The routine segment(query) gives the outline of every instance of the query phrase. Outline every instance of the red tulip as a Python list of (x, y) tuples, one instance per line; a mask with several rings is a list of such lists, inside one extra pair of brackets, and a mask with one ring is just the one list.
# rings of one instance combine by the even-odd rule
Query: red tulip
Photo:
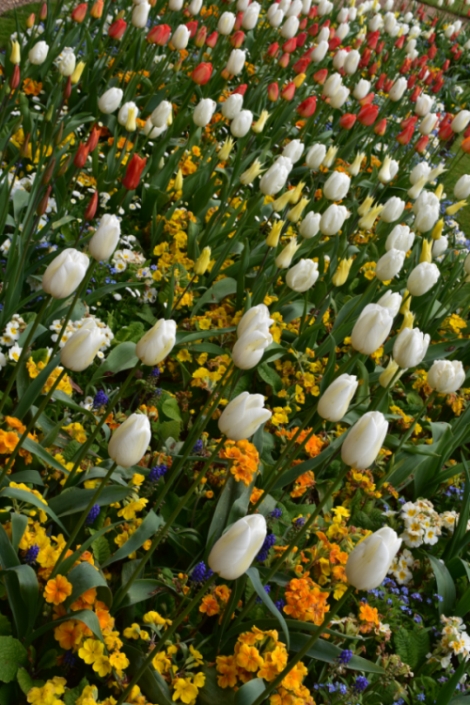
[(402, 65), (400, 68), (400, 73), (403, 75), (407, 74), (411, 69), (412, 61), (409, 57), (404, 60)]
[(308, 118), (314, 115), (316, 109), (317, 101), (316, 96), (311, 96), (300, 103), (297, 108), (297, 112), (301, 117)]
[(322, 69), (321, 69), (314, 73), (313, 78), (314, 81), (320, 85), (324, 84), (327, 78), (328, 74), (328, 70), (326, 68)]
[(90, 154), (94, 151), (98, 144), (99, 138), (101, 134), (101, 128), (95, 125), (92, 130), (90, 134), (87, 142), (87, 146)]
[(448, 59), (446, 59), (443, 64), (442, 66), (442, 70), (445, 71), (449, 68), (450, 64), (450, 60)]
[(282, 48), (284, 52), (289, 53), (293, 53), (297, 48), (297, 42), (295, 37), (293, 37), (285, 42)]
[(248, 86), (248, 84), (241, 84), (231, 93), (235, 94), (239, 94), (243, 96), (244, 96), (247, 90)]
[(295, 83), (291, 82), (290, 82), (283, 87), (281, 91), (281, 98), (287, 101), (291, 101), (294, 97), (296, 89)]
[(198, 30), (195, 37), (195, 44), (198, 48), (202, 48), (204, 45), (206, 41), (207, 35), (207, 29), (205, 26), (201, 26)]
[(378, 68), (378, 62), (373, 62), (369, 68), (368, 71), (369, 76), (371, 76), (371, 77), (376, 75)]
[(293, 70), (296, 74), (305, 73), (311, 61), (308, 57), (303, 57), (299, 59), (295, 63), (292, 68)]
[(130, 161), (128, 162), (125, 175), (122, 181), (123, 186), (128, 190), (135, 190), (139, 184), (142, 173), (146, 165), (147, 160), (134, 153)]
[(469, 154), (470, 152), (470, 137), (465, 137), (461, 143), (461, 149), (467, 154)]
[(412, 123), (408, 123), (406, 127), (398, 134), (396, 138), (398, 142), (402, 145), (408, 145), (411, 140), (413, 136), (415, 129), (415, 125)]
[(193, 71), (191, 75), (192, 80), (198, 85), (206, 85), (212, 76), (213, 68), (212, 64), (209, 62), (204, 62), (196, 66)]
[(98, 191), (95, 191), (92, 196), (88, 204), (84, 214), (84, 220), (91, 220), (95, 217), (98, 205)]
[[(306, 32), (302, 31), (297, 35), (296, 40), (297, 48), (301, 48), (305, 45), (308, 36)], [(303, 29), (302, 24), (306, 18), (304, 18), (304, 19), (300, 24), (300, 28)]]
[(427, 53), (428, 56), (430, 60), (433, 60), (435, 57), (437, 53), (437, 48), (435, 44), (432, 44), (429, 49)]
[(28, 17), (26, 21), (26, 26), (27, 28), (31, 28), (34, 26), (35, 22), (35, 14), (33, 13), (31, 13)]
[(243, 45), (245, 38), (245, 33), (241, 30), (237, 30), (239, 31), (234, 32), (230, 38), (230, 42), (233, 47), (235, 48), (239, 48)]
[(161, 25), (157, 25), (150, 30), (146, 38), (147, 42), (158, 45), (159, 46), (163, 46), (167, 44), (170, 38), (171, 34), (171, 27), (165, 23)]
[(429, 141), (429, 136), (427, 135), (422, 135), (418, 140), (415, 145), (414, 149), (417, 153), (422, 154), (426, 149), (428, 145)]
[(375, 32), (370, 32), (366, 38), (367, 45), (371, 50), (375, 50), (377, 46), (378, 41), (380, 37), (380, 32), (378, 31), (373, 31)]
[(286, 68), (289, 64), (290, 59), (290, 55), (287, 53), (283, 53), (278, 63), (282, 68)]
[(342, 41), (340, 37), (337, 36), (332, 38), (329, 41), (329, 49), (330, 51), (334, 51), (341, 45)]
[(422, 92), (422, 87), (418, 86), (416, 86), (412, 92), (410, 96), (410, 102), (416, 102)]
[(407, 36), (403, 34), (402, 36), (398, 37), (396, 41), (395, 42), (395, 47), (399, 48), (397, 49), (402, 49), (404, 45), (406, 37)]
[(108, 30), (108, 36), (114, 39), (120, 40), (123, 36), (125, 32), (127, 25), (124, 19), (119, 19), (111, 24)]
[(350, 113), (346, 113), (341, 116), (339, 123), (340, 127), (344, 129), (349, 130), (353, 127), (356, 121), (357, 117), (355, 114)]
[(73, 10), (71, 14), (71, 19), (78, 23), (82, 23), (86, 16), (88, 8), (88, 3), (81, 3), (76, 6)]
[(383, 119), (379, 120), (374, 127), (374, 133), (382, 137), (385, 133), (387, 128), (387, 121), (384, 117)]
[(90, 14), (92, 18), (96, 19), (100, 19), (102, 16), (104, 5), (104, 0), (95, 0), (95, 2), (92, 7), (90, 11)]
[(414, 88), (415, 85), (418, 78), (416, 74), (413, 74), (408, 78), (407, 87), (410, 89)]
[(365, 48), (359, 63), (359, 68), (365, 68), (370, 62), (372, 54), (371, 50), (369, 48)]
[(207, 38), (206, 41), (206, 45), (210, 47), (210, 48), (214, 48), (216, 45), (218, 40), (218, 36), (219, 36), (217, 31), (213, 31)]
[(84, 166), (88, 157), (89, 149), (88, 145), (80, 142), (76, 153), (74, 159), (74, 164), (77, 169), (82, 169)]
[(375, 85), (377, 91), (379, 91), (383, 90), (385, 84), (386, 78), (386, 74), (384, 73), (382, 73), (377, 81)]
[(19, 85), (21, 80), (21, 76), (19, 64), (15, 64), (13, 70), (12, 74), (10, 78), (9, 83), (11, 90), (14, 91)]
[(47, 3), (43, 3), (40, 10), (39, 15), (39, 19), (42, 21), (46, 20), (48, 12), (48, 8)]
[(274, 82), (270, 84), (269, 83), (267, 90), (268, 95), (268, 99), (273, 102), (277, 101), (279, 96), (279, 88), (278, 83)]
[(365, 126), (370, 126), (374, 124), (378, 116), (379, 111), (379, 107), (376, 105), (366, 105), (361, 107), (357, 116), (358, 121)]
[(37, 209), (36, 208), (36, 213), (39, 217), (40, 216), (44, 215), (47, 209), (49, 197), (52, 190), (52, 187), (49, 185), (47, 188), (45, 193), (43, 197), (39, 203)]
[(318, 23), (313, 23), (308, 30), (308, 34), (313, 37), (314, 37), (318, 34), (319, 28), (319, 27)]
[(190, 33), (190, 37), (191, 39), (195, 37), (197, 30), (198, 26), (198, 22), (197, 20), (193, 20), (186, 23), (186, 26)]
[(267, 54), (270, 58), (275, 58), (277, 55), (279, 51), (279, 44), (278, 42), (274, 42), (268, 47)]

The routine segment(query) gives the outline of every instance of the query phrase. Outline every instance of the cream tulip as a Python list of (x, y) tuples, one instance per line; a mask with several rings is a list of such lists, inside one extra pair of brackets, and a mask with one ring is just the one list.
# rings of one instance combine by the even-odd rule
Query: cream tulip
[(351, 401), (357, 389), (358, 385), (357, 376), (346, 374), (342, 374), (335, 379), (327, 388), (320, 398), (317, 408), (317, 412), (322, 418), (332, 422), (339, 422), (346, 415)]
[(413, 269), (410, 274), (407, 281), (407, 289), (412, 296), (421, 296), (428, 292), (436, 283), (440, 276), (440, 270), (434, 263), (422, 262)]
[(378, 279), (383, 282), (393, 279), (394, 277), (398, 275), (405, 261), (406, 253), (400, 250), (395, 249), (391, 249), (384, 254), (377, 262), (376, 267), (375, 274)]
[(224, 580), (235, 580), (246, 572), (261, 549), (267, 534), (267, 527), (265, 518), (260, 514), (254, 514), (242, 518), (233, 524), (229, 528), (214, 545), (208, 557), (208, 566)]
[(385, 578), (400, 548), (402, 541), (397, 535), (395, 531), (388, 527), (383, 527), (361, 541), (349, 555), (346, 565), (346, 576), (349, 583), (359, 590), (371, 590), (380, 586)]
[(298, 293), (303, 293), (310, 289), (316, 282), (319, 276), (318, 267), (317, 263), (309, 259), (301, 259), (295, 266), (289, 269), (286, 275), (286, 282), (289, 288)]
[(59, 299), (67, 298), (76, 290), (84, 278), (89, 264), (89, 258), (83, 253), (73, 248), (66, 248), (49, 264), (44, 273), (42, 280), (42, 287), (45, 292), (54, 298)]
[(228, 404), (222, 413), (218, 421), (219, 430), (229, 438), (234, 441), (244, 440), (249, 438), (257, 431), (260, 426), (264, 424), (271, 418), (272, 414), (270, 411), (264, 408), (264, 397), (260, 394), (250, 394), (245, 391), (240, 394)]
[(370, 411), (365, 414), (355, 423), (346, 436), (341, 448), (341, 456), (344, 463), (349, 466), (361, 470), (369, 468), (375, 461), (382, 447), (389, 425), (382, 413), (377, 411)]
[(430, 341), (430, 335), (424, 334), (417, 328), (404, 328), (398, 335), (394, 343), (393, 350), (393, 358), (400, 367), (406, 369), (419, 365), (425, 357)]
[(136, 346), (135, 353), (142, 363), (148, 366), (153, 366), (157, 365), (164, 360), (174, 347), (176, 340), (176, 333), (177, 325), (174, 320), (159, 319), (155, 325), (140, 339)]
[(427, 374), (427, 383), (431, 388), (441, 394), (448, 394), (455, 393), (465, 383), (466, 375), (462, 362), (457, 360), (452, 361), (446, 360), (435, 360)]
[(88, 248), (91, 255), (96, 261), (106, 261), (112, 256), (118, 244), (121, 233), (120, 221), (115, 215), (109, 214), (104, 214), (97, 229), (88, 244)]
[(126, 468), (138, 464), (146, 452), (151, 439), (151, 430), (149, 420), (146, 415), (133, 413), (114, 431), (108, 445), (108, 454), (112, 460), (122, 467)]
[(105, 341), (105, 337), (101, 329), (95, 323), (93, 319), (91, 319), (69, 337), (60, 353), (60, 362), (66, 368), (74, 372), (81, 372), (91, 365), (97, 353)]
[(389, 310), (378, 304), (368, 304), (363, 310), (355, 324), (351, 336), (351, 343), (354, 349), (366, 355), (370, 355), (377, 351), (385, 341), (389, 334), (393, 323), (393, 318)]

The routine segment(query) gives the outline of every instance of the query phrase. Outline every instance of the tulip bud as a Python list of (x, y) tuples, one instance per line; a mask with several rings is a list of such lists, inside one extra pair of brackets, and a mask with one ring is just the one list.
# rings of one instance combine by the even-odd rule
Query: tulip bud
[(211, 255), (211, 247), (205, 247), (200, 255), (196, 261), (194, 265), (194, 273), (199, 276), (203, 275), (207, 270), (209, 266)]
[(380, 170), (379, 169), (378, 177), (382, 184), (386, 184), (393, 180), (397, 174), (399, 169), (399, 162), (390, 158), (389, 156), (386, 156), (384, 160)]
[(232, 138), (228, 137), (225, 140), (219, 152), (218, 151), (218, 156), (221, 162), (227, 161), (233, 149), (235, 143)]
[(92, 18), (96, 19), (100, 19), (102, 16), (104, 5), (104, 0), (95, 0), (95, 1), (90, 11), (90, 14)]
[(438, 281), (440, 274), (439, 268), (434, 263), (422, 262), (413, 269), (410, 274), (407, 281), (407, 289), (412, 296), (421, 296), (428, 292), (436, 283)]
[(127, 27), (127, 24), (124, 19), (120, 18), (113, 23), (109, 26), (108, 33), (108, 37), (118, 40), (122, 39), (123, 36)]
[(317, 412), (322, 418), (332, 422), (339, 422), (346, 415), (351, 401), (357, 389), (358, 385), (357, 376), (346, 374), (342, 374), (333, 381), (327, 388), (320, 398), (317, 408)]
[(383, 282), (393, 279), (400, 271), (404, 263), (406, 254), (402, 251), (393, 248), (388, 251), (377, 261), (375, 274), (378, 279)]
[(246, 572), (262, 547), (267, 534), (266, 519), (260, 514), (253, 514), (240, 519), (234, 523), (230, 527), (214, 545), (209, 555), (208, 564), (212, 570), (226, 580), (235, 580)]
[(176, 340), (176, 331), (177, 325), (174, 320), (159, 319), (155, 325), (140, 339), (136, 346), (135, 353), (145, 366), (153, 366), (157, 365), (165, 359), (174, 347)]
[(384, 388), (388, 387), (392, 384), (392, 380), (395, 384), (406, 370), (401, 370), (396, 362), (391, 358), (390, 359), (388, 365), (380, 375), (379, 378), (379, 384)]
[(31, 13), (28, 17), (25, 24), (27, 28), (30, 29), (34, 26), (35, 22), (35, 14), (33, 13)]
[(217, 104), (211, 98), (207, 98), (205, 99), (201, 99), (200, 101), (194, 110), (193, 115), (193, 120), (195, 124), (199, 127), (204, 127), (209, 124), (215, 111)]
[(213, 69), (213, 65), (209, 62), (204, 62), (196, 66), (192, 72), (191, 75), (192, 80), (198, 85), (206, 85), (210, 79), (212, 75)]
[(329, 168), (334, 164), (338, 150), (338, 147), (332, 146), (330, 147), (329, 147), (327, 152), (323, 161), (323, 165), (327, 168)]
[(174, 48), (179, 51), (186, 48), (188, 44), (190, 37), (190, 31), (184, 24), (180, 24), (175, 31), (171, 37), (171, 43)]
[(430, 336), (424, 334), (418, 329), (404, 328), (399, 334), (396, 339), (393, 348), (393, 357), (395, 361), (401, 368), (406, 369), (416, 366), (421, 363), (425, 356), (430, 342)]
[(118, 123), (126, 128), (130, 132), (135, 131), (137, 127), (136, 120), (138, 113), (138, 108), (134, 102), (125, 102), (121, 107), (118, 113)]
[(84, 61), (80, 61), (76, 66), (74, 71), (71, 76), (71, 81), (72, 85), (76, 85), (79, 82), (86, 65)]
[(286, 246), (276, 258), (275, 263), (277, 268), (285, 269), (289, 268), (293, 258), (297, 250), (301, 246), (297, 242), (297, 238), (293, 237)]
[(141, 2), (133, 7), (131, 22), (134, 27), (142, 29), (146, 27), (149, 14), (151, 6), (148, 2)]
[(337, 268), (332, 278), (332, 282), (334, 286), (342, 286), (346, 282), (354, 260), (353, 258), (349, 258), (340, 260)]
[(61, 53), (57, 64), (59, 72), (65, 77), (72, 76), (75, 70), (76, 64), (76, 59), (75, 55), (73, 51), (70, 47), (65, 47)]
[(355, 324), (351, 336), (351, 343), (354, 349), (366, 355), (370, 355), (377, 351), (383, 344), (390, 332), (393, 322), (393, 318), (388, 309), (383, 307), (378, 304), (368, 304), (363, 310)]
[(256, 134), (260, 134), (263, 130), (270, 115), (269, 111), (263, 110), (260, 115), (260, 116), (256, 122), (252, 124), (252, 129)]
[(307, 259), (301, 259), (295, 266), (289, 269), (286, 275), (286, 283), (294, 292), (303, 293), (310, 289), (316, 282), (319, 276), (318, 267), (317, 263)]
[(109, 89), (99, 98), (98, 102), (98, 106), (100, 111), (106, 114), (110, 114), (114, 112), (119, 106), (122, 100), (123, 94), (123, 90), (114, 87)]
[(280, 156), (264, 174), (260, 181), (260, 189), (264, 195), (273, 196), (281, 190), (285, 185), (293, 165), (290, 159)]
[(271, 417), (272, 413), (268, 410), (264, 408), (264, 397), (260, 394), (250, 394), (245, 391), (239, 395), (229, 403), (222, 413), (218, 421), (219, 430), (229, 438), (235, 441), (247, 439), (251, 437), (258, 429), (262, 425), (266, 423)]
[(412, 248), (415, 236), (415, 233), (411, 231), (408, 226), (396, 225), (388, 236), (386, 242), (385, 248), (388, 252), (393, 249), (400, 250), (406, 253)]
[(241, 138), (247, 135), (252, 125), (253, 121), (253, 115), (251, 111), (247, 110), (241, 110), (235, 117), (232, 122), (230, 127), (231, 133), (234, 137)]
[(389, 425), (382, 413), (377, 411), (372, 411), (365, 414), (356, 422), (347, 435), (341, 447), (341, 456), (344, 463), (349, 466), (361, 470), (369, 468), (375, 461), (382, 447)]
[(337, 201), (341, 201), (348, 193), (350, 185), (350, 177), (346, 174), (344, 172), (334, 171), (326, 181), (323, 188), (323, 194), (328, 200)]
[(470, 122), (470, 111), (466, 110), (462, 110), (453, 118), (451, 125), (453, 132), (458, 133), (464, 131)]
[(324, 161), (326, 154), (326, 149), (325, 145), (321, 144), (314, 144), (309, 150), (306, 156), (306, 163), (308, 167), (314, 170), (318, 170)]
[(402, 303), (402, 296), (398, 293), (393, 293), (390, 291), (386, 291), (378, 301), (377, 304), (389, 310), (390, 314), (394, 317), (398, 314)]
[(423, 239), (419, 262), (432, 262), (432, 240), (427, 240)]
[(231, 94), (227, 99), (222, 105), (221, 112), (227, 119), (232, 120), (240, 113), (243, 107), (243, 96), (239, 94)]
[(77, 169), (82, 169), (84, 166), (88, 157), (89, 151), (88, 146), (80, 142), (77, 151), (74, 158), (74, 164)]
[(321, 216), (320, 225), (320, 229), (323, 235), (331, 236), (337, 234), (341, 229), (346, 219), (350, 217), (350, 213), (345, 206), (333, 204), (331, 204)]
[(75, 291), (82, 281), (85, 276), (89, 263), (89, 258), (84, 254), (73, 248), (66, 248), (49, 264), (43, 276), (42, 283), (43, 290), (54, 298), (59, 299), (63, 299), (69, 296)]
[(371, 590), (379, 587), (385, 578), (401, 545), (402, 541), (390, 527), (383, 527), (360, 542), (349, 555), (346, 565), (346, 575), (348, 582), (356, 588), (362, 590)]
[(232, 49), (226, 67), (226, 71), (232, 76), (236, 76), (240, 74), (243, 70), (245, 64), (246, 58), (246, 52), (240, 49)]
[(316, 236), (320, 229), (321, 214), (310, 211), (305, 217), (301, 223), (299, 229), (301, 236), (305, 239), (310, 239)]
[(20, 45), (18, 41), (12, 41), (12, 45), (10, 57), (10, 62), (15, 65), (19, 64), (21, 60), (21, 56)]
[(122, 467), (127, 468), (132, 466), (138, 464), (146, 452), (151, 439), (151, 430), (149, 420), (145, 415), (133, 413), (114, 432), (108, 444), (108, 454), (112, 460)]
[(466, 200), (462, 200), (446, 208), (446, 214), (450, 216), (452, 216), (456, 214), (459, 210), (467, 205), (467, 201)]
[(41, 216), (45, 214), (47, 210), (49, 199), (52, 188), (49, 184), (46, 190), (44, 195), (41, 199), (38, 205), (36, 211), (37, 216)]
[(105, 337), (102, 331), (95, 323), (93, 319), (89, 319), (85, 324), (74, 333), (66, 342), (60, 353), (60, 359), (61, 365), (70, 370), (76, 372), (81, 372), (91, 365), (96, 355), (101, 347), (105, 342)]
[(141, 157), (135, 153), (134, 153), (131, 159), (127, 164), (125, 176), (122, 180), (122, 185), (128, 190), (134, 190), (139, 185), (142, 173), (146, 165), (147, 159)]
[(427, 374), (427, 383), (431, 388), (441, 394), (448, 394), (455, 393), (464, 384), (466, 376), (464, 368), (461, 361), (435, 360)]
[(105, 214), (102, 218), (100, 223), (94, 234), (88, 244), (88, 248), (91, 255), (96, 261), (107, 261), (113, 254), (118, 244), (121, 233), (120, 221), (115, 215)]
[(44, 22), (47, 18), (48, 10), (47, 3), (43, 3), (41, 6), (39, 13), (39, 19)]

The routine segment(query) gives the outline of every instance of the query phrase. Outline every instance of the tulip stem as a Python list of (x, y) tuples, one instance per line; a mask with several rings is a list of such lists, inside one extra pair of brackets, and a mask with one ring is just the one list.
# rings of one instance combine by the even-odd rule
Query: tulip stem
[(210, 465), (216, 457), (218, 457), (219, 452), (225, 441), (224, 436), (218, 443), (209, 458), (207, 458), (202, 468), (196, 477), (188, 490), (165, 523), (156, 534), (153, 539), (150, 547), (143, 558), (139, 562), (136, 568), (127, 582), (117, 592), (114, 599), (113, 607), (115, 608), (119, 606), (137, 577), (144, 568), (147, 563), (183, 508), (184, 508), (205, 475)]
[(43, 412), (51, 398), (54, 392), (59, 385), (66, 373), (66, 369), (64, 367), (57, 377), (49, 391), (44, 397), (44, 398), (32, 419), (26, 427), (18, 442), (8, 460), (0, 476), (0, 485), (12, 466), (26, 438), (28, 437), (29, 433)]
[[(296, 534), (278, 559), (273, 564), (265, 577), (264, 584), (267, 584), (274, 574), (276, 573), (293, 550), (298, 547), (301, 540), (306, 534), (319, 515), (323, 507), (330, 499), (341, 484), (345, 476), (349, 470), (349, 466), (344, 466), (343, 470), (339, 474), (335, 481), (332, 482), (330, 488), (321, 501), (316, 506), (314, 511), (307, 520), (300, 532)], [(256, 594), (254, 594), (247, 603), (238, 618), (241, 621), (253, 606), (256, 599)], [(333, 457), (329, 461), (331, 464)]]
[(343, 596), (341, 597), (327, 614), (322, 624), (317, 627), (310, 638), (288, 663), (281, 673), (267, 685), (266, 689), (252, 703), (252, 705), (261, 705), (266, 699), (282, 682), (295, 666), (310, 651), (321, 635), (328, 627), (332, 620), (340, 610), (350, 597), (354, 590), (354, 586), (349, 586)]
[(104, 410), (101, 418), (94, 430), (87, 440), (82, 446), (76, 459), (73, 467), (70, 472), (64, 485), (64, 489), (68, 487), (72, 481), (82, 460), (85, 456), (101, 429), (105, 423), (108, 416), (113, 410), (118, 402), (123, 396), (135, 374), (142, 364), (140, 360), (129, 373), (123, 385), (117, 391), (115, 395), (108, 403)]
[(43, 303), (32, 324), (25, 341), (18, 360), (9, 378), (7, 385), (0, 402), (0, 415), (2, 412), (6, 401), (9, 397), (9, 394), (12, 388), (18, 373), (28, 353), (30, 343), (32, 342), (34, 335), (42, 319), (46, 309), (51, 299), (51, 296), (46, 296)]
[(126, 701), (128, 695), (144, 674), (152, 662), (158, 652), (163, 646), (173, 635), (178, 629), (192, 610), (200, 601), (203, 596), (216, 580), (217, 576), (214, 575), (202, 586), (177, 619), (173, 621), (171, 625), (164, 633), (145, 659), (141, 666), (134, 675), (121, 695), (116, 702), (116, 705), (123, 705)]
[(90, 511), (101, 495), (107, 483), (117, 466), (117, 462), (113, 462), (107, 473), (102, 479), (95, 491), (72, 532), (55, 564), (50, 577), (51, 579), (55, 577), (60, 567), (62, 561), (73, 544), (88, 516)]

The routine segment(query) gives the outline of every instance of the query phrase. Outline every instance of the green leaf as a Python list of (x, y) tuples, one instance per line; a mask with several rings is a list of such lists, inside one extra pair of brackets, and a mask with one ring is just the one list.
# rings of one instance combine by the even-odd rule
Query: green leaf
[(227, 525), (232, 507), (245, 492), (246, 486), (239, 482), (237, 483), (234, 477), (231, 474), (223, 489), (216, 506), (209, 529), (206, 547), (209, 549), (215, 541), (219, 539)]
[(43, 511), (52, 518), (65, 533), (68, 533), (60, 520), (50, 506), (46, 504), (33, 494), (25, 490), (7, 487), (1, 490), (0, 493), (0, 497), (6, 497), (17, 500), (24, 503), (31, 504)]
[[(307, 652), (307, 656), (325, 663), (334, 664), (338, 664), (338, 658), (342, 650), (341, 648), (327, 641), (320, 638), (315, 643), (311, 649)], [(358, 670), (370, 673), (384, 674), (385, 670), (381, 666), (359, 656), (354, 655), (345, 667), (350, 670)], [(300, 633), (291, 633), (291, 651), (300, 651), (311, 636)], [(287, 620), (288, 626), (293, 622), (298, 626), (304, 627), (304, 625), (294, 620)], [(316, 626), (312, 625), (312, 631)]]
[(258, 568), (251, 566), (246, 572), (250, 580), (252, 585), (258, 596), (271, 613), (278, 621), (283, 631), (286, 641), (287, 648), (290, 649), (290, 642), (289, 631), (285, 619), (274, 603), (264, 589), (264, 587), (260, 579)]
[(0, 524), (0, 565), (5, 569), (7, 569), (20, 564), (19, 559), (2, 524)]
[(30, 690), (34, 687), (41, 687), (45, 684), (43, 680), (33, 680), (29, 673), (24, 667), (19, 667), (17, 674), (17, 681), (23, 693), (27, 695)]
[(466, 661), (462, 661), (452, 676), (442, 687), (437, 694), (436, 702), (440, 705), (448, 705), (448, 703), (452, 703), (455, 705), (455, 701), (452, 698), (460, 681), (466, 670), (467, 666)]
[(134, 582), (128, 590), (123, 598), (122, 603), (121, 601), (115, 609), (118, 610), (144, 601), (154, 597), (156, 589), (161, 586), (161, 582), (153, 579), (141, 579)]
[(42, 460), (45, 464), (50, 466), (64, 474), (66, 471), (60, 463), (54, 459), (52, 455), (41, 446), (32, 439), (26, 438), (23, 442), (23, 448), (35, 456)]
[(182, 423), (181, 415), (177, 400), (174, 398), (169, 396), (162, 402), (161, 409), (165, 416), (170, 419)]
[(12, 538), (11, 542), (14, 551), (17, 552), (19, 544), (23, 536), (27, 526), (28, 520), (27, 516), (13, 512), (11, 514), (11, 520)]
[(396, 650), (401, 660), (415, 670), (426, 657), (430, 649), (430, 641), (428, 632), (424, 629), (418, 629), (408, 630), (401, 626), (394, 634), (394, 641)]
[(208, 304), (218, 303), (225, 297), (236, 293), (237, 289), (237, 281), (230, 277), (226, 277), (218, 281), (205, 292), (199, 299), (193, 308), (191, 316), (195, 316), (199, 309)]
[(173, 420), (171, 421), (165, 421), (158, 424), (158, 433), (163, 442), (167, 440), (167, 439), (172, 438), (178, 441), (181, 431), (181, 423)]
[(73, 587), (72, 592), (65, 603), (67, 608), (85, 592), (90, 589), (95, 588), (105, 588), (104, 591), (107, 597), (106, 601), (108, 605), (111, 603), (112, 595), (105, 578), (94, 566), (87, 562), (82, 562), (68, 573), (67, 578)]
[(142, 523), (136, 531), (131, 536), (128, 541), (119, 548), (102, 566), (105, 567), (125, 558), (139, 549), (144, 543), (148, 539), (157, 532), (157, 531), (164, 523), (163, 519), (150, 510)]
[(453, 614), (452, 609), (456, 599), (456, 587), (451, 575), (445, 564), (440, 560), (432, 555), (428, 555), (429, 560), (433, 571), (436, 578), (438, 594), (442, 596), (443, 600), (438, 603), (439, 614), (449, 615)]
[[(148, 699), (160, 705), (174, 705), (171, 696), (170, 691), (167, 684), (158, 671), (154, 670), (152, 666), (149, 666), (139, 680), (138, 684), (145, 695)], [(144, 655), (137, 649), (131, 646), (125, 645), (123, 650), (129, 660), (130, 664), (127, 671), (131, 675), (137, 672), (141, 667), (144, 660)]]
[(256, 678), (242, 685), (236, 693), (235, 698), (234, 705), (251, 705), (265, 691), (266, 687), (264, 680), (259, 678)]
[(3, 636), (11, 635), (12, 631), (12, 626), (9, 619), (4, 615), (0, 614), (0, 635)]
[(123, 342), (113, 349), (109, 354), (106, 360), (98, 369), (93, 376), (92, 380), (93, 382), (103, 376), (107, 372), (115, 373), (135, 367), (139, 360), (135, 354), (136, 343), (132, 342)]
[(9, 683), (15, 679), (19, 668), (27, 664), (27, 651), (20, 641), (10, 636), (0, 636), (0, 682)]
[(111, 554), (111, 549), (108, 541), (105, 536), (100, 536), (97, 540), (93, 542), (91, 546), (93, 553), (94, 558), (97, 563), (102, 566), (108, 559)]
[(47, 633), (51, 629), (53, 629), (61, 623), (73, 619), (83, 622), (95, 635), (99, 640), (103, 641), (103, 637), (97, 615), (92, 610), (81, 610), (67, 614), (63, 617), (48, 622), (33, 633), (31, 641), (33, 641)]
[[(65, 516), (77, 513), (83, 511), (88, 505), (96, 490), (94, 489), (84, 489), (73, 487), (64, 490), (57, 496), (50, 500), (49, 507), (57, 511), (59, 516)], [(100, 506), (107, 506), (113, 503), (122, 501), (131, 491), (128, 487), (120, 487), (112, 485), (105, 488), (97, 501)]]
[(261, 379), (273, 388), (274, 392), (279, 392), (282, 388), (283, 384), (281, 378), (275, 370), (270, 367), (267, 363), (262, 363), (257, 366), (256, 370)]

